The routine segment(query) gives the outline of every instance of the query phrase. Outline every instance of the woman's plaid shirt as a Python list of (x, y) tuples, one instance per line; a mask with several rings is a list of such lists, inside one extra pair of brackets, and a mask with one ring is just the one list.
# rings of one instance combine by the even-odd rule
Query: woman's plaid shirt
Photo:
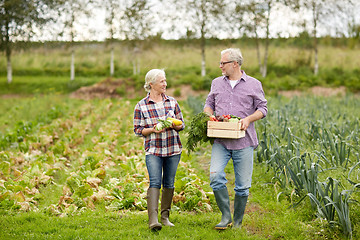
[[(180, 120), (184, 122), (182, 114), (179, 105), (175, 99), (175, 98), (165, 95), (163, 95), (163, 103), (165, 104), (159, 106), (155, 102), (151, 100), (148, 93), (148, 95), (136, 104), (134, 111), (134, 120), (133, 118), (134, 131), (136, 135), (144, 137), (144, 145), (146, 154), (151, 154), (162, 157), (175, 155), (176, 154), (180, 154), (182, 150), (182, 145), (180, 141), (179, 133), (175, 130), (171, 128), (166, 129), (165, 132), (159, 134), (153, 133), (147, 136), (146, 137), (142, 135), (142, 130), (145, 128), (152, 128), (158, 123), (157, 119), (165, 119), (168, 117), (172, 117)], [(182, 131), (186, 125), (183, 124)]]

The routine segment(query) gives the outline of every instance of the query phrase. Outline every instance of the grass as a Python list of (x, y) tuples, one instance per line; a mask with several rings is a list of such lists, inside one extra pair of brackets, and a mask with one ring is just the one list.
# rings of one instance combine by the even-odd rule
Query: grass
[(165, 227), (159, 232), (151, 232), (148, 228), (147, 211), (129, 211), (107, 212), (100, 205), (96, 211), (86, 211), (79, 215), (68, 216), (60, 218), (48, 215), (40, 211), (36, 212), (1, 214), (0, 223), (2, 230), (0, 234), (0, 239), (127, 239), (325, 239), (341, 239), (339, 232), (330, 231), (325, 223), (318, 220), (314, 221), (307, 207), (295, 209), (288, 208), (287, 200), (276, 202), (272, 186), (266, 184), (267, 180), (266, 169), (260, 165), (255, 165), (253, 182), (254, 182), (244, 218), (243, 228), (239, 229), (230, 229), (226, 231), (216, 231), (213, 226), (220, 221), (221, 215), (215, 207), (215, 212), (205, 213), (183, 212), (172, 212), (170, 218), (176, 226), (172, 228)]
[(30, 213), (19, 216), (11, 216), (2, 218), (0, 221), (5, 231), (0, 232), (0, 239), (7, 239), (220, 239), (225, 239), (237, 237), (244, 239), (253, 239), (243, 230), (218, 232), (214, 230), (209, 231), (209, 227), (215, 214), (173, 214), (172, 218), (177, 227), (173, 228), (164, 227), (160, 232), (151, 232), (147, 226), (147, 215), (145, 212), (135, 213), (97, 213), (89, 212), (80, 216), (66, 217), (67, 218), (46, 217), (39, 213)]
[(62, 111), (69, 111), (72, 107), (76, 107), (83, 102), (82, 100), (72, 99), (57, 94), (51, 95), (41, 95), (37, 94), (32, 96), (12, 97), (4, 97), (1, 99), (0, 112), (5, 114), (0, 114), (0, 132), (4, 133), (9, 129), (13, 128), (15, 124), (19, 121), (30, 122), (37, 122), (41, 121), (48, 111), (57, 106), (67, 106), (62, 109), (61, 107)]
[(37, 94), (67, 94), (72, 92), (82, 86), (91, 85), (103, 79), (102, 77), (79, 77), (75, 80), (71, 82), (70, 77), (60, 76), (17, 76), (15, 75), (11, 84), (7, 84), (6, 76), (0, 76), (0, 95), (10, 95), (14, 94), (23, 96)]
[[(165, 228), (156, 234), (148, 230), (146, 211), (124, 211), (112, 212), (106, 211), (101, 204), (97, 205), (95, 211), (86, 211), (79, 215), (72, 215), (65, 217), (58, 217), (50, 216), (44, 211), (44, 207), (57, 202), (62, 192), (61, 184), (65, 182), (66, 174), (61, 172), (55, 176), (57, 185), (49, 185), (41, 190), (44, 199), (39, 199), (38, 212), (5, 212), (0, 209), (0, 239), (148, 239), (277, 239), (342, 239), (341, 231), (336, 227), (331, 228), (327, 222), (316, 217), (310, 206), (309, 200), (304, 201), (295, 209), (288, 207), (299, 199), (292, 199), (290, 194), (281, 195), (278, 202), (272, 172), (262, 163), (255, 163), (252, 186), (242, 229), (219, 232), (212, 228), (220, 221), (221, 215), (212, 196), (210, 198), (214, 212), (202, 213), (174, 211), (171, 215), (171, 220), (176, 224), (176, 228)], [(65, 95), (59, 94), (50, 94), (46, 95), (35, 95), (28, 97), (3, 98), (0, 111), (8, 113), (0, 115), (0, 127), (7, 121), (8, 127), (19, 120), (32, 121), (38, 119), (52, 107), (59, 104), (64, 111), (64, 119), (69, 110), (77, 108), (84, 102), (80, 100), (70, 99)], [(276, 133), (276, 125), (285, 126), (280, 120), (276, 121), (279, 116), (276, 111), (281, 112), (281, 106), (286, 107), (287, 116), (292, 122), (303, 121), (308, 118), (302, 103), (315, 106), (314, 101), (304, 99), (292, 100), (277, 98), (269, 98), (269, 108), (274, 112), (265, 119), (272, 122), (268, 127), (269, 132)], [(320, 98), (315, 101), (326, 108), (315, 110), (312, 119), (322, 119), (318, 115), (325, 115), (325, 119), (332, 119), (331, 106), (342, 106), (341, 111), (337, 109), (334, 123), (340, 124), (356, 117), (352, 114), (357, 112), (357, 104), (347, 99), (326, 99)], [(211, 191), (208, 181), (208, 174), (210, 154), (210, 147), (206, 146), (197, 154), (182, 160), (189, 161), (194, 168), (197, 176), (207, 182), (201, 187), (207, 192)], [(91, 130), (80, 147), (81, 152), (87, 149), (93, 150), (98, 146), (91, 142), (92, 137), (99, 134), (98, 130), (102, 122), (113, 122), (118, 121), (117, 111), (124, 110), (124, 102), (113, 101), (117, 107), (105, 114), (100, 114), (103, 118), (93, 123)], [(225, 170), (229, 179), (228, 188), (233, 201), (233, 188), (234, 182), (231, 161)], [(94, 107), (99, 105), (98, 110), (104, 109), (110, 102), (102, 100), (88, 101)], [(352, 203), (351, 219), (358, 219), (360, 206)], [(345, 169), (340, 168), (331, 171), (331, 175), (340, 179)], [(354, 240), (358, 236), (359, 223), (353, 220)], [(130, 128), (131, 123), (120, 126), (122, 133)], [(118, 146), (122, 146), (126, 138), (129, 142), (128, 136), (118, 140)], [(293, 126), (294, 134), (300, 134), (302, 129)], [(131, 115), (132, 107), (125, 112), (120, 112), (125, 115)], [(354, 193), (354, 199), (359, 200), (359, 193)], [(184, 115), (190, 114), (184, 106)], [(185, 143), (185, 136), (183, 132), (181, 141)], [(79, 163), (76, 158), (71, 167)], [(135, 101), (128, 104), (133, 107)], [(300, 101), (296, 104), (290, 102)], [(118, 174), (114, 171), (111, 175)], [(306, 146), (312, 148), (315, 146)]]
[[(185, 68), (196, 67), (200, 72), (201, 60), (201, 52), (198, 45), (161, 45), (154, 43), (151, 44), (151, 48), (144, 49), (139, 55), (135, 55), (130, 47), (121, 43), (117, 43), (114, 48), (115, 54), (115, 75), (124, 76), (118, 69), (130, 69), (130, 75), (132, 71), (132, 61), (138, 57), (141, 69), (162, 68), (177, 70)], [(26, 50), (14, 51), (12, 56), (13, 72), (14, 75), (27, 75), (26, 72), (37, 73), (48, 73), (54, 72), (65, 74), (69, 73), (71, 56), (71, 48), (65, 49), (61, 47), (55, 48), (51, 48), (44, 46), (36, 49), (30, 48)], [(107, 75), (109, 71), (110, 59), (110, 51), (109, 47), (102, 43), (92, 44), (83, 43), (74, 47), (75, 51), (75, 63), (76, 70), (84, 73), (85, 69), (89, 72), (98, 72)], [(320, 68), (328, 69), (337, 68), (347, 71), (357, 69), (360, 64), (358, 57), (360, 48), (351, 49), (342, 47), (335, 47), (319, 46), (319, 62)], [(211, 71), (218, 70), (218, 64), (220, 56), (220, 51), (229, 47), (236, 47), (241, 49), (244, 57), (244, 69), (258, 69), (258, 64), (256, 48), (253, 46), (249, 46), (240, 41), (235, 43), (211, 45), (206, 47), (206, 66)], [(269, 51), (269, 65), (273, 65), (299, 67), (299, 63), (308, 63), (310, 58), (310, 64), (313, 65), (313, 56), (310, 51), (299, 48), (288, 46), (270, 46)], [(0, 68), (6, 72), (6, 60), (4, 56), (0, 60)]]

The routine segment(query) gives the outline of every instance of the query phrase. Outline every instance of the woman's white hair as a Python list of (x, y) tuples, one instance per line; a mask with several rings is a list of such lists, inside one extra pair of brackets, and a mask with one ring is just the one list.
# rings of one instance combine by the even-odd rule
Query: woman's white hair
[(146, 92), (150, 92), (151, 87), (150, 84), (151, 83), (155, 83), (159, 76), (165, 76), (165, 71), (162, 69), (152, 69), (146, 74), (145, 79), (145, 81), (144, 88)]

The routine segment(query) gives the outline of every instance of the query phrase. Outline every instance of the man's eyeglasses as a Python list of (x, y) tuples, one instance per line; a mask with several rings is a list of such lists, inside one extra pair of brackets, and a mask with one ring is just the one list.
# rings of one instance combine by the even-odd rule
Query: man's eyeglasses
[(219, 62), (220, 66), (224, 66), (225, 64), (235, 62), (233, 61), (227, 61), (225, 62)]

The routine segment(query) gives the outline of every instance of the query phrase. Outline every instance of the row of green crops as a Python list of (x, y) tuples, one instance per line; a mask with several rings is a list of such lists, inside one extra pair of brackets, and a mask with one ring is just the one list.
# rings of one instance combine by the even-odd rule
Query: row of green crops
[[(90, 209), (104, 208), (109, 211), (146, 209), (146, 190), (148, 186), (148, 178), (145, 165), (142, 139), (135, 136), (132, 129), (132, 115), (136, 100), (93, 100), (85, 101), (64, 99), (63, 103), (49, 104), (48, 111), (43, 111), (41, 105), (54, 100), (48, 96), (38, 103), (41, 114), (34, 109), (34, 117), (10, 125), (0, 136), (0, 211), (42, 211), (52, 215), (61, 216), (77, 214)], [(359, 224), (356, 221), (360, 213), (359, 203), (360, 197), (359, 191), (360, 175), (359, 150), (360, 103), (356, 97), (333, 98), (308, 97), (289, 99), (280, 97), (268, 98), (269, 111), (267, 117), (256, 123), (260, 145), (256, 150), (256, 163), (267, 168), (272, 181), (264, 184), (272, 184), (278, 200), (282, 202), (286, 199), (291, 207), (302, 206), (310, 206), (317, 217), (328, 222), (330, 227), (339, 228), (350, 239)], [(209, 158), (209, 148), (198, 148), (197, 153), (189, 156), (184, 152), (177, 174), (175, 184), (174, 209), (204, 211), (212, 211), (210, 201), (212, 195), (202, 189), (209, 189), (207, 183), (197, 175), (198, 170), (191, 165), (193, 159)], [(186, 104), (181, 104), (187, 125), (192, 114), (190, 108), (195, 112), (201, 111), (202, 99), (193, 98)], [(12, 113), (9, 119), (17, 120), (15, 116), (20, 116), (24, 108), (19, 102), (13, 108), (8, 106), (7, 111)], [(186, 132), (182, 132), (183, 143), (185, 143)], [(0, 121), (6, 121), (6, 116), (1, 116)]]
[[(359, 157), (360, 123), (360, 103), (357, 97), (349, 96), (342, 98), (327, 98), (307, 96), (289, 99), (281, 97), (268, 98), (268, 116), (256, 123), (259, 141), (259, 146), (255, 153), (258, 164), (266, 168), (272, 180), (268, 183), (274, 186), (276, 201), (281, 202), (285, 199), (289, 201), (289, 207), (304, 206), (303, 201), (309, 201), (313, 213), (320, 219), (328, 222), (330, 228), (339, 228), (347, 238), (351, 238), (360, 212), (360, 196), (359, 192), (360, 184), (360, 161)], [(197, 98), (189, 98), (186, 105), (196, 113), (201, 112), (204, 100)]]
[[(123, 209), (140, 210), (146, 210), (146, 192), (148, 185), (148, 177), (144, 159), (143, 140), (135, 136), (132, 129), (132, 114), (135, 102), (123, 100), (97, 100), (85, 101), (69, 109), (66, 101), (55, 109), (61, 114), (52, 114), (53, 110), (49, 109), (46, 115), (46, 121), (21, 121), (0, 136), (1, 143), (0, 160), (0, 209), (7, 211), (41, 211), (54, 215), (62, 216), (80, 213), (88, 209), (105, 208), (110, 211), (115, 211)], [(205, 184), (197, 175), (188, 161), (189, 156), (184, 154), (179, 168), (176, 183), (174, 207), (183, 210), (211, 211), (209, 196), (201, 187)]]
[(346, 237), (352, 238), (352, 224), (359, 213), (350, 211), (356, 208), (357, 202), (360, 198), (359, 194), (360, 182), (359, 152), (360, 130), (360, 103), (357, 98), (349, 97), (340, 99), (330, 98), (310, 98), (295, 98), (285, 102), (283, 98), (270, 99), (270, 108), (268, 116), (257, 124), (260, 143), (257, 153), (257, 159), (259, 163), (264, 163), (273, 174), (273, 182), (278, 198), (285, 197), (295, 206), (303, 200), (309, 199), (315, 214), (320, 218), (325, 220), (333, 227), (340, 227)]

